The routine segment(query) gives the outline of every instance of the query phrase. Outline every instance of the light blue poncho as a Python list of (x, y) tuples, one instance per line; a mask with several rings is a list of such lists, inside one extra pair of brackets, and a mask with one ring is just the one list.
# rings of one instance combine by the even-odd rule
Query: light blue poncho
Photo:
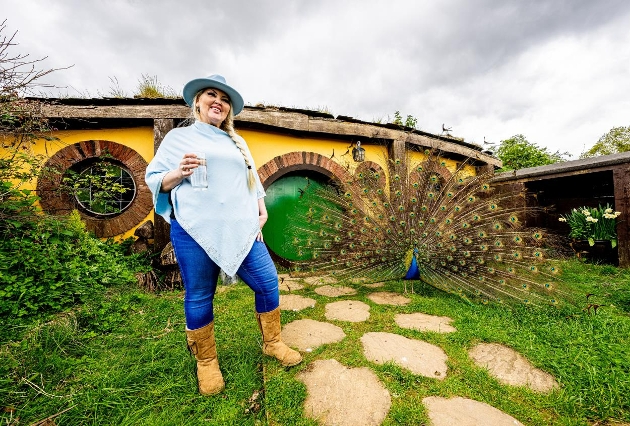
[[(265, 196), (265, 192), (260, 181), (250, 151), (246, 148), (256, 179), (256, 188), (250, 191), (247, 185), (247, 169), (242, 154), (228, 134), (217, 127), (198, 121), (191, 126), (173, 129), (164, 138), (154, 158), (147, 167), (145, 180), (152, 193), (156, 213), (160, 215), (169, 223), (172, 209), (179, 224), (206, 252), (213, 261), (230, 276), (234, 275), (249, 252), (259, 231), (259, 213), (257, 200)], [(159, 192), (163, 178), (170, 171), (178, 168), (185, 153), (190, 153), (201, 150), (206, 153), (208, 184), (208, 189), (204, 191), (194, 191), (188, 178), (171, 190), (172, 208), (168, 200), (169, 193)]]

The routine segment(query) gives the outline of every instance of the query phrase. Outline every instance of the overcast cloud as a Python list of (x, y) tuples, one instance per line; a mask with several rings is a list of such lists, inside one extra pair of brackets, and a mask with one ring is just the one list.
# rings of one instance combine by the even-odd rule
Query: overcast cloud
[(46, 81), (63, 87), (50, 95), (85, 96), (108, 96), (114, 77), (131, 97), (142, 74), (153, 76), (178, 93), (189, 79), (220, 72), (243, 96), (247, 103), (327, 110), (333, 114), (384, 122), (393, 120), (394, 111), (417, 117), (420, 130), (440, 134), (444, 123), (467, 142), (499, 141), (518, 134), (552, 151), (570, 152), (574, 159), (614, 126), (630, 126), (630, 2), (626, 0), (439, 0), (431, 1), (411, 0), (207, 1), (125, 0), (0, 0), (0, 19), (7, 18), (7, 33), (18, 30), (16, 50), (36, 58), (46, 56), (45, 68), (73, 67), (50, 75)]

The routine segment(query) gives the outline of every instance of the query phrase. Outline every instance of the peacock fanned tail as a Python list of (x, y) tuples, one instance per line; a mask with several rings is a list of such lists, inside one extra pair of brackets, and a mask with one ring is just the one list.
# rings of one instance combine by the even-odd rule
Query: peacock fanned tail
[(446, 165), (437, 152), (426, 150), (424, 161), (410, 166), (407, 173), (396, 174), (403, 160), (389, 160), (389, 177), (380, 170), (364, 170), (340, 185), (305, 192), (300, 200), (308, 206), (307, 213), (295, 218), (291, 244), (298, 247), (298, 254), (307, 260), (294, 263), (295, 270), (335, 276), (341, 280), (382, 281), (406, 279), (419, 280), (439, 289), (485, 302), (558, 303), (558, 268), (548, 255), (560, 247), (560, 238), (538, 229), (523, 226), (526, 218), (537, 213), (537, 207), (525, 207), (524, 194), (496, 191), (491, 184), (492, 172), (470, 173), (472, 160), (461, 162), (453, 173), (441, 173)]

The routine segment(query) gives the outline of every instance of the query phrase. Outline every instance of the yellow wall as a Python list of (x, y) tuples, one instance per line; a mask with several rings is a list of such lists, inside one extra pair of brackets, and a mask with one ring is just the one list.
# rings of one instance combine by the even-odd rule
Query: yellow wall
[[(329, 158), (334, 154), (333, 160), (335, 160), (339, 163), (345, 165), (346, 161), (353, 167), (357, 164), (352, 161), (351, 148), (347, 155), (344, 155), (350, 146), (350, 142), (332, 140), (320, 138), (300, 138), (288, 135), (281, 135), (276, 133), (248, 130), (239, 130), (238, 132), (246, 141), (254, 158), (257, 167), (259, 167), (276, 157), (291, 152), (300, 151), (313, 152)], [(385, 164), (386, 150), (383, 146), (362, 144), (361, 146), (366, 150), (365, 160), (376, 162), (385, 169)]]
[[(149, 163), (154, 156), (153, 127), (136, 127), (138, 128), (116, 129), (88, 130), (68, 130), (54, 132), (52, 135), (60, 140), (54, 141), (39, 140), (34, 146), (32, 151), (36, 154), (41, 154), (49, 157), (53, 155), (58, 151), (66, 147), (79, 142), (90, 140), (106, 140), (118, 143), (129, 147), (133, 149), (145, 159)], [(132, 237), (137, 226), (136, 226), (118, 238), (122, 239)], [(140, 222), (138, 226), (149, 220), (154, 220), (153, 211), (147, 217)]]
[(78, 130), (58, 131), (53, 133), (53, 136), (61, 140), (50, 142), (38, 141), (34, 149), (35, 153), (51, 156), (61, 149), (78, 142), (90, 140), (106, 140), (122, 144), (131, 148), (138, 152), (148, 163), (153, 157), (153, 127), (136, 127), (138, 128), (120, 129), (88, 130)]
[[(350, 143), (345, 141), (329, 140), (321, 138), (303, 138), (269, 132), (253, 130), (238, 130), (239, 134), (245, 138), (254, 158), (257, 168), (276, 157), (290, 152), (299, 151), (314, 152), (326, 157), (331, 157), (334, 149), (334, 160), (343, 165), (349, 165), (351, 170), (358, 165), (352, 159)], [(54, 136), (60, 141), (38, 141), (33, 149), (35, 153), (51, 156), (64, 147), (86, 140), (107, 140), (128, 146), (140, 154), (147, 162), (151, 161), (154, 155), (153, 127), (138, 127), (134, 128), (95, 130), (72, 130), (55, 132)], [(379, 164), (384, 170), (388, 169), (386, 164), (387, 152), (386, 147), (379, 145), (361, 144), (366, 151), (365, 159)], [(425, 158), (423, 153), (411, 152), (411, 163), (420, 162)], [(454, 172), (456, 167), (454, 160), (447, 160), (447, 168)], [(135, 227), (121, 237), (125, 238), (133, 236)], [(154, 220), (152, 211), (139, 225), (148, 220)], [(474, 175), (474, 168), (470, 167), (468, 171)], [(350, 149), (349, 153), (344, 155)]]

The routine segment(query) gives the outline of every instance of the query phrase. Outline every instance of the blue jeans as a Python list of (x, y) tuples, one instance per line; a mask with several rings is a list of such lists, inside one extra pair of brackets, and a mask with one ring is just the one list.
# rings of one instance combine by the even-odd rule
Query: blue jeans
[[(171, 223), (171, 240), (180, 270), (185, 290), (184, 309), (187, 329), (194, 330), (205, 326), (214, 321), (213, 304), (220, 268), (178, 223), (172, 218)], [(252, 248), (237, 271), (238, 276), (255, 292), (255, 306), (256, 312), (261, 313), (273, 311), (279, 306), (279, 292), (277, 271), (265, 244), (259, 241), (255, 241)]]

